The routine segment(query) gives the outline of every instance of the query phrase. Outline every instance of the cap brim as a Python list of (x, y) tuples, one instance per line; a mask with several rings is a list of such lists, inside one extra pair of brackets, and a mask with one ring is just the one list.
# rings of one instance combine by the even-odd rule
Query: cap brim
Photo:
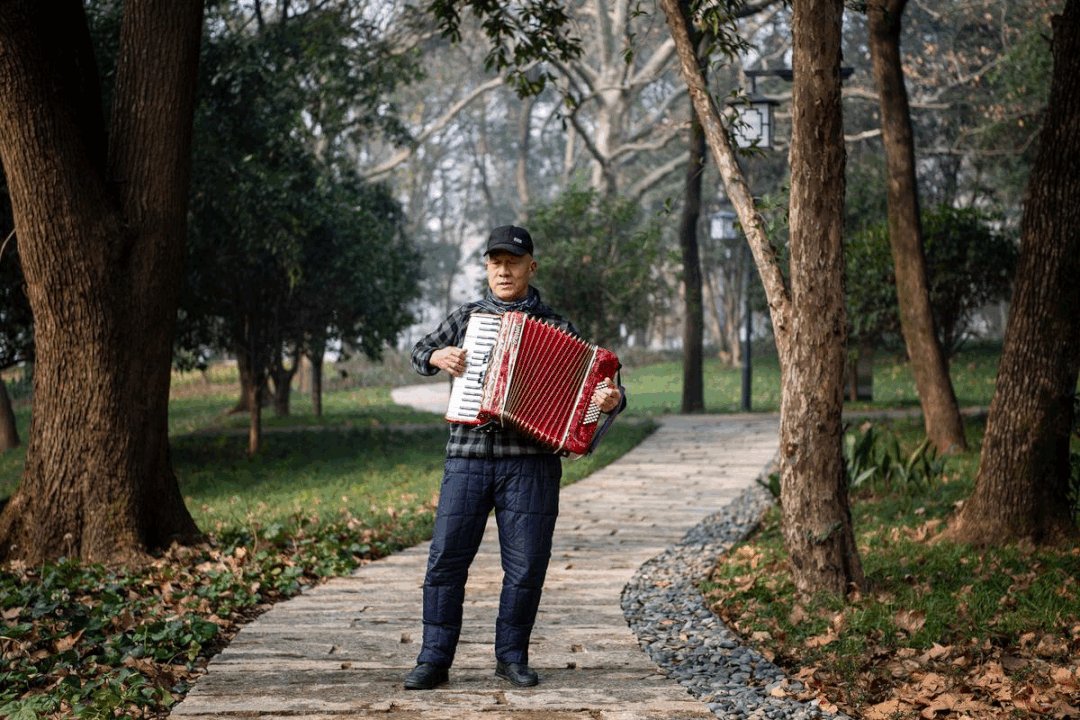
[(508, 243), (504, 244), (500, 243), (488, 248), (484, 254), (487, 255), (493, 252), (504, 251), (518, 256), (522, 256), (530, 252), (528, 249), (520, 245)]

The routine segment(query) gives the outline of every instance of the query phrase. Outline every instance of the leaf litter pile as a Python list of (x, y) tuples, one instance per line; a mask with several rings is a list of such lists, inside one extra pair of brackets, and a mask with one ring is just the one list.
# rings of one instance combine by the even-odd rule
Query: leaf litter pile
[[(865, 720), (1023, 718), (1080, 718), (1080, 547), (1045, 549), (1018, 547), (980, 551), (935, 540), (943, 522), (937, 518), (913, 526), (883, 523), (865, 532), (856, 524), (867, 583), (844, 602), (834, 597), (800, 599), (795, 593), (782, 546), (778, 511), (773, 509), (755, 536), (720, 560), (704, 590), (714, 612), (758, 650), (804, 684), (805, 690), (789, 696), (802, 700), (819, 699), (824, 709), (838, 709)], [(789, 691), (779, 688), (773, 694), (788, 695)]]
[(339, 575), (416, 540), (417, 529), (431, 523), (433, 501), (418, 506), (389, 525), (372, 528), (350, 515), (317, 524), (304, 522), (287, 529), (277, 524), (247, 532), (226, 533), (198, 546), (176, 547), (136, 568), (110, 568), (67, 561), (31, 568), (16, 564), (0, 569), (0, 717), (15, 720), (62, 717), (162, 717), (185, 694), (210, 657), (233, 637), (241, 625), (273, 604), (328, 576)]

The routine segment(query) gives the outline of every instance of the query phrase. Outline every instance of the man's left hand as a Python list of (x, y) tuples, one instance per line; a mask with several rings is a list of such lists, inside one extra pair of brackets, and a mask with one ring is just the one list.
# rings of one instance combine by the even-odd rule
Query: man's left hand
[(620, 391), (611, 378), (606, 378), (606, 385), (598, 385), (594, 392), (592, 400), (599, 407), (602, 412), (607, 413), (615, 409), (620, 403), (622, 396)]

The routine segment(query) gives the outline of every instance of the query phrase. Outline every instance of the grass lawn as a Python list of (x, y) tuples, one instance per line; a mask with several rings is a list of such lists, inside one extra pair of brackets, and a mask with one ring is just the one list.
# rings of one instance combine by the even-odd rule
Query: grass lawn
[[(325, 577), (347, 573), (360, 564), (430, 537), (448, 429), (440, 416), (394, 406), (386, 387), (339, 388), (325, 394), (323, 419), (313, 418), (307, 399), (297, 396), (292, 417), (275, 419), (269, 411), (262, 453), (251, 459), (246, 454), (246, 435), (235, 430), (245, 425), (246, 417), (226, 414), (235, 400), (234, 379), (211, 377), (211, 382), (177, 382), (170, 405), (173, 463), (186, 504), (207, 536), (206, 542), (188, 547), (176, 546), (136, 568), (109, 568), (66, 561), (34, 568), (12, 565), (0, 572), (0, 717), (18, 718), (159, 716), (187, 691), (201, 664), (229, 640), (244, 621), (276, 602)], [(653, 430), (653, 422), (639, 420), (616, 423), (594, 456), (564, 463), (564, 483), (573, 483), (625, 453)], [(0, 456), (0, 498), (16, 487), (26, 451), (21, 448)], [(28, 410), (18, 410), (21, 437), (26, 437)]]
[[(322, 419), (312, 416), (308, 399), (296, 392), (291, 418), (277, 418), (267, 411), (263, 453), (252, 459), (245, 454), (245, 415), (227, 414), (236, 399), (235, 370), (217, 369), (208, 374), (176, 377), (169, 411), (174, 463), (186, 504), (209, 537), (201, 546), (174, 548), (140, 568), (113, 569), (69, 563), (0, 572), (0, 652), (0, 715), (101, 717), (163, 712), (186, 691), (197, 667), (255, 613), (309, 585), (429, 536), (447, 432), (441, 417), (393, 406), (386, 383), (328, 383)], [(1029, 717), (1068, 713), (1069, 699), (1055, 688), (1080, 694), (1080, 550), (1008, 549), (981, 553), (935, 541), (943, 519), (970, 491), (982, 426), (969, 425), (972, 451), (948, 461), (945, 478), (922, 486), (860, 489), (852, 507), (869, 585), (848, 605), (833, 598), (797, 599), (786, 572), (776, 513), (768, 515), (759, 534), (720, 562), (707, 589), (719, 614), (806, 685), (805, 697), (823, 697), (864, 718), (912, 717), (966, 708), (970, 717)], [(630, 393), (629, 417), (617, 423), (594, 457), (564, 463), (565, 483), (574, 482), (629, 450), (653, 429), (649, 416), (678, 410), (682, 367), (668, 362), (627, 368), (622, 375)], [(997, 350), (973, 348), (953, 361), (953, 379), (962, 405), (988, 405), (993, 390)], [(875, 402), (855, 407), (916, 406), (917, 400), (908, 368), (891, 355), (875, 361)], [(741, 371), (706, 363), (707, 409), (716, 412), (738, 410)], [(775, 357), (754, 358), (754, 409), (776, 411), (780, 400)], [(0, 454), (0, 498), (13, 491), (23, 464), (23, 449)], [(907, 449), (922, 440), (918, 422), (895, 424)], [(21, 436), (26, 437), (28, 410), (21, 406), (18, 413)]]
[[(630, 400), (627, 413), (647, 415), (678, 412), (681, 404), (682, 369), (680, 360), (673, 360), (623, 369), (623, 381), (627, 388)], [(960, 406), (988, 406), (994, 390), (1000, 348), (996, 346), (973, 346), (959, 352), (951, 363), (951, 374)], [(849, 403), (852, 409), (918, 407), (919, 402), (909, 364), (895, 353), (881, 351), (874, 359), (873, 402)], [(729, 367), (714, 358), (708, 358), (704, 363), (705, 403), (708, 412), (739, 412), (741, 393), (741, 369)], [(752, 407), (754, 411), (778, 411), (780, 403), (780, 374), (776, 352), (763, 352), (752, 357)]]
[[(946, 519), (971, 491), (983, 426), (974, 420), (966, 427), (973, 450), (948, 460), (944, 475), (934, 482), (910, 486), (862, 488), (852, 495), (852, 514), (867, 583), (847, 604), (834, 597), (797, 598), (788, 570), (777, 509), (770, 511), (758, 533), (720, 560), (704, 590), (715, 611), (754, 645), (806, 685), (807, 691), (792, 695), (827, 698), (852, 716), (875, 720), (916, 717), (980, 718), (1031, 717), (1077, 717), (1080, 694), (1080, 545), (1051, 549), (1017, 546), (979, 550), (938, 539)], [(894, 424), (906, 453), (922, 440), (921, 422), (901, 421)]]

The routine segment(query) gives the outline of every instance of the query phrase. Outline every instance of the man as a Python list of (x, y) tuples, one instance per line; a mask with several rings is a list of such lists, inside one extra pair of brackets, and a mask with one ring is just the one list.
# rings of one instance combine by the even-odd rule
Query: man
[[(551, 551), (561, 476), (561, 459), (549, 449), (510, 428), (451, 425), (446, 461), (423, 591), (423, 642), (416, 666), (404, 680), (405, 689), (430, 689), (447, 682), (461, 628), (465, 584), (469, 567), (479, 547), (489, 512), (495, 508), (504, 574), (495, 637), (496, 676), (522, 688), (538, 684), (540, 678), (528, 665), (528, 647)], [(484, 252), (489, 290), (483, 299), (459, 307), (431, 333), (418, 342), (412, 352), (412, 364), (419, 374), (432, 375), (442, 369), (456, 378), (465, 371), (466, 351), (460, 347), (472, 312), (501, 313), (520, 310), (576, 333), (573, 326), (541, 302), (539, 293), (529, 284), (537, 269), (532, 238), (524, 228), (510, 225), (493, 229)], [(623, 395), (608, 378), (608, 387), (599, 387), (592, 398), (604, 413), (615, 410)]]

